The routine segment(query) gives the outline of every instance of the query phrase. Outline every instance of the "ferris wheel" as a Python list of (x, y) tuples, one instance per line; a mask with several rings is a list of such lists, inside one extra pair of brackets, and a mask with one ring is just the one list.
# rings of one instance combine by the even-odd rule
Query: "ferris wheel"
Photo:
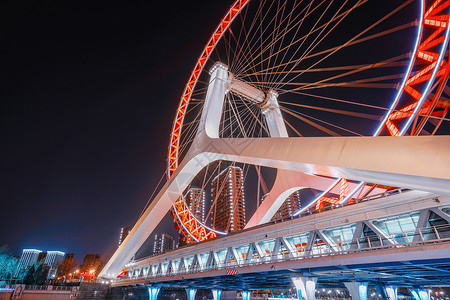
[[(355, 136), (371, 136), (436, 135), (449, 133), (448, 109), (450, 105), (450, 91), (446, 84), (449, 76), (449, 1), (440, 0), (430, 1), (423, 0), (393, 1), (353, 0), (273, 1), (239, 0), (234, 2), (212, 34), (195, 65), (182, 95), (173, 126), (169, 145), (166, 176), (170, 177), (188, 154), (201, 140), (203, 135), (213, 138), (235, 138), (248, 139), (274, 137)], [(354, 199), (388, 187), (366, 182), (356, 182), (344, 178), (315, 176), (313, 170), (310, 175), (297, 175), (304, 186), (320, 191), (299, 213), (311, 209), (319, 209), (325, 205), (351, 203)], [(175, 223), (188, 242), (202, 241), (227, 233), (212, 227), (209, 220), (200, 220), (189, 208), (184, 196), (180, 196), (173, 206), (172, 213)], [(251, 217), (248, 227), (267, 221), (279, 205), (296, 187), (285, 184), (296, 175), (279, 169), (265, 204), (272, 211), (265, 211), (262, 217)], [(220, 161), (208, 166), (199, 173), (196, 180), (204, 188), (210, 184), (211, 178), (221, 170)], [(244, 174), (256, 171), (259, 186), (265, 186), (260, 166), (243, 166)]]

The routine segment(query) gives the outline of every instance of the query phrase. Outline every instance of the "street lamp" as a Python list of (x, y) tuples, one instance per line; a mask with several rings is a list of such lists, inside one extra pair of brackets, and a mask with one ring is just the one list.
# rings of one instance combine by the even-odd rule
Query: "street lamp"
[(95, 270), (93, 269), (92, 268), (89, 272), (91, 279), (92, 281), (93, 279)]

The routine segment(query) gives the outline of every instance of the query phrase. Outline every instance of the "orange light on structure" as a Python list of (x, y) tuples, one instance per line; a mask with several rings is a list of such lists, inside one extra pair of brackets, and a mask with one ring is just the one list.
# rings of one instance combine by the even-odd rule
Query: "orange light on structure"
[[(179, 147), (184, 118), (186, 114), (186, 110), (191, 99), (192, 94), (199, 77), (205, 66), (205, 64), (209, 58), (211, 53), (222, 36), (237, 15), (250, 0), (237, 0), (232, 6), (220, 23), (210, 38), (195, 66), (191, 74), (180, 101), (173, 127), (168, 150), (167, 169), (167, 175), (168, 179), (176, 170), (179, 162)], [(191, 238), (186, 240), (189, 242), (201, 241), (216, 237), (216, 233), (207, 228), (196, 220), (189, 211), (181, 197), (176, 201), (171, 210), (174, 217), (175, 222), (180, 230), (180, 234)]]
[[(423, 25), (427, 25), (431, 30), (431, 34), (421, 42), (416, 53), (414, 60), (418, 60), (425, 65), (406, 80), (403, 90), (413, 98), (413, 103), (405, 106), (391, 113), (386, 121), (385, 125), (388, 131), (391, 136), (397, 136), (401, 135), (401, 131), (393, 122), (412, 117), (417, 108), (417, 116), (426, 116), (421, 122), (417, 122), (417, 117), (411, 129), (411, 135), (418, 135), (421, 131), (428, 117), (444, 117), (448, 111), (448, 103), (444, 103), (439, 99), (447, 81), (450, 69), (449, 64), (443, 58), (438, 66), (439, 53), (434, 52), (432, 48), (440, 45), (445, 42), (446, 38), (445, 33), (449, 25), (449, 14), (436, 15), (449, 7), (450, 1), (436, 0), (425, 13), (423, 17)], [(416, 87), (420, 84), (429, 81), (432, 77), (434, 72), (436, 72), (436, 83), (437, 89), (433, 96), (430, 92), (431, 99), (426, 99), (420, 104), (423, 95)]]

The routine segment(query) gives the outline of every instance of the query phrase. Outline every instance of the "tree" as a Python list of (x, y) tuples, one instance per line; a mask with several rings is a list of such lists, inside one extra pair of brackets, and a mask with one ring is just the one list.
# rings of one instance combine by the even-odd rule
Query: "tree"
[(11, 253), (6, 245), (4, 245), (0, 247), (0, 281), (6, 281), (12, 279), (13, 274), (16, 269), (18, 262), (18, 258), (16, 257)]
[(68, 275), (74, 267), (78, 264), (78, 260), (65, 260), (61, 262), (61, 263), (58, 267), (56, 275), (56, 277), (62, 277), (66, 276), (67, 277)]
[(39, 263), (37, 269), (36, 268), (34, 279), (35, 277), (35, 283), (39, 285), (42, 285), (46, 283), (50, 267), (41, 263)]
[(35, 283), (35, 266), (33, 265), (27, 268), (27, 272), (23, 280), (23, 283), (27, 285), (31, 285)]

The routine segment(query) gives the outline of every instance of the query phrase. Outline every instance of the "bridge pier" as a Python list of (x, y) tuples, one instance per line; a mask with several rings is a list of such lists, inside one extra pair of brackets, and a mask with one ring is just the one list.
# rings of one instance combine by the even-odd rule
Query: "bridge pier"
[(296, 278), (292, 278), (292, 280), (297, 290), (298, 298), (304, 300), (315, 300), (315, 285), (316, 287), (317, 278), (311, 277), (298, 277)]
[(160, 287), (150, 287), (148, 288), (149, 296), (149, 300), (157, 300), (157, 297), (159, 293), (160, 289)]
[(383, 299), (393, 300), (397, 300), (398, 299), (397, 294), (397, 289), (399, 289), (395, 286), (391, 286), (381, 285), (377, 287), (377, 288), (383, 296)]
[(212, 292), (213, 296), (213, 300), (220, 300), (220, 298), (222, 291), (218, 289), (213, 289)]
[(425, 289), (410, 289), (410, 291), (415, 300), (428, 300), (430, 299), (428, 291)]
[(197, 289), (191, 288), (187, 288), (186, 291), (188, 300), (193, 300), (195, 299), (195, 295), (197, 291)]
[(369, 283), (363, 282), (346, 282), (344, 283), (350, 294), (352, 298), (352, 300), (367, 300), (368, 284)]
[(247, 290), (243, 291), (242, 292), (242, 296), (243, 300), (250, 300), (250, 298), (251, 292)]

